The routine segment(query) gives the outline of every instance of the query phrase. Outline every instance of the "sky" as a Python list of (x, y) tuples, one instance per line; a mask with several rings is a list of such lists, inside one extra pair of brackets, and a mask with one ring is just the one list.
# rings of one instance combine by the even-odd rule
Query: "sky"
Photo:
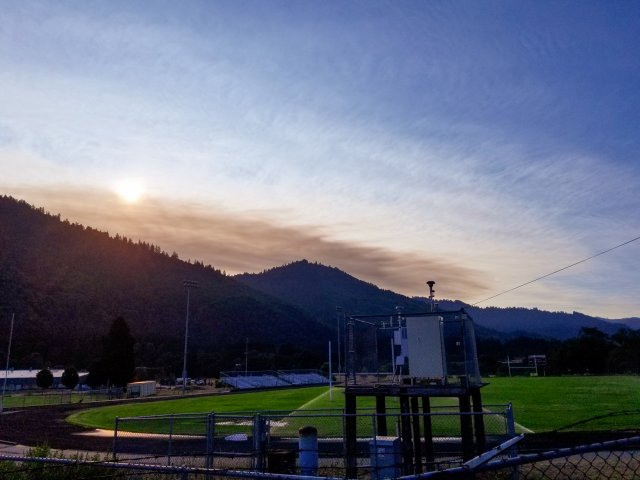
[(640, 241), (632, 242), (609, 253), (488, 301), (484, 299), (640, 236), (640, 3), (628, 1), (351, 1), (323, 0), (47, 1), (11, 0), (3, 2), (0, 17), (0, 194), (14, 196), (74, 222), (153, 243), (186, 259), (202, 261), (230, 274), (260, 271), (302, 259), (337, 267), (358, 278), (407, 295), (427, 295), (426, 280), (436, 280), (436, 296), (489, 306), (522, 306), (616, 318), (640, 316)]

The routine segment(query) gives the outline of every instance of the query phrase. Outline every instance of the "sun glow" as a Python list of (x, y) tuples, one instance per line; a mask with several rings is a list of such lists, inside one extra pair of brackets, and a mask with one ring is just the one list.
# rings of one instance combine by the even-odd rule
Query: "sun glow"
[(131, 179), (127, 179), (122, 181), (117, 185), (115, 190), (119, 197), (124, 201), (128, 203), (134, 203), (138, 201), (142, 197), (144, 193), (144, 189), (143, 185), (139, 182)]

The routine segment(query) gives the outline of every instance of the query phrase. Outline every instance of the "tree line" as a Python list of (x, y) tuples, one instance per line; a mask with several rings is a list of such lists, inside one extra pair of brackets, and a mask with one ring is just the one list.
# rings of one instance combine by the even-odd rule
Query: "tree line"
[[(94, 388), (104, 386), (123, 388), (135, 378), (135, 356), (134, 349), (135, 339), (131, 334), (127, 322), (121, 317), (117, 317), (113, 322), (107, 335), (103, 337), (101, 354), (92, 364), (86, 381), (88, 385)], [(61, 384), (70, 389), (76, 388), (79, 381), (79, 375), (75, 366), (67, 366), (62, 374)], [(49, 368), (43, 368), (36, 374), (36, 384), (39, 388), (46, 389), (53, 385), (54, 378)]]
[(513, 359), (526, 358), (531, 355), (546, 355), (546, 363), (541, 372), (550, 375), (593, 374), (640, 374), (640, 331), (627, 328), (623, 328), (612, 334), (608, 334), (596, 328), (584, 326), (576, 337), (565, 340), (557, 340), (522, 336), (505, 340), (490, 338), (478, 340), (478, 354), (481, 373), (485, 375), (500, 375), (507, 374), (507, 358)]

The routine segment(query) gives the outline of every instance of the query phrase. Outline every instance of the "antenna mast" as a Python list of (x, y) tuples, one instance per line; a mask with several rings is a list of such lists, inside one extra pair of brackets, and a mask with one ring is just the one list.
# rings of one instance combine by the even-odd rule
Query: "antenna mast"
[(436, 282), (431, 280), (426, 282), (426, 283), (429, 288), (430, 293), (429, 296), (430, 311), (433, 312), (434, 310), (434, 295), (435, 293), (434, 286)]

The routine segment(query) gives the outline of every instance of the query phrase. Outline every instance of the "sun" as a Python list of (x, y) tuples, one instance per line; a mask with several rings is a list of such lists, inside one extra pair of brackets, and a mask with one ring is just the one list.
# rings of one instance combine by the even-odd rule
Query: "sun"
[(118, 195), (121, 199), (127, 203), (135, 203), (140, 200), (144, 193), (144, 187), (139, 181), (131, 179), (126, 179), (118, 183), (115, 190)]

